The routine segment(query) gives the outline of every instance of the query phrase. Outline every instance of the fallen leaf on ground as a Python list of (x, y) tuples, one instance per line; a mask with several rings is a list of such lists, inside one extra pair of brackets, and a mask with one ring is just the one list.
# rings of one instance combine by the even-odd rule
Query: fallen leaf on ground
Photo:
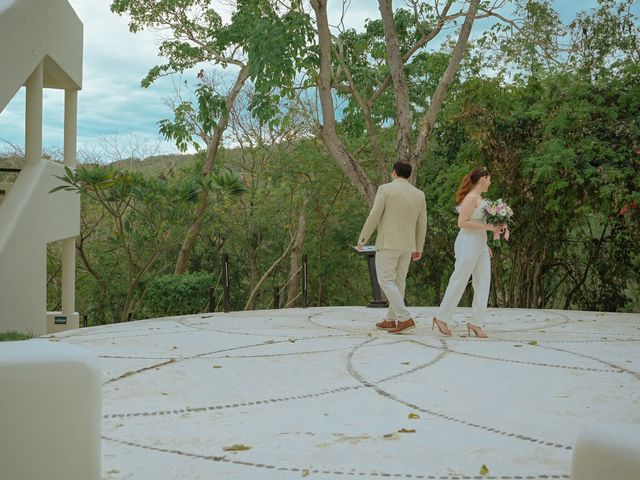
[(480, 475), (485, 476), (489, 474), (489, 470), (487, 466), (483, 464), (481, 468), (480, 469)]
[(408, 365), (411, 363), (409, 362), (401, 362), (402, 365)]
[(165, 395), (165, 396), (169, 394), (165, 392), (161, 392), (161, 395)]
[(420, 419), (420, 416), (418, 414), (414, 413), (409, 413), (408, 415), (408, 419)]
[(109, 471), (108, 470), (107, 474), (118, 474), (119, 472), (119, 470), (115, 469), (113, 469)]
[(517, 345), (513, 345), (513, 347), (522, 347), (522, 345), (518, 344)]
[(220, 365), (213, 365), (213, 367), (214, 369), (221, 368), (223, 367)]
[(539, 343), (535, 340), (531, 340), (527, 343), (530, 345), (536, 345)]
[(251, 447), (243, 444), (235, 444), (227, 447), (223, 447), (223, 451), (242, 451), (251, 449)]
[(308, 469), (304, 469), (303, 471), (302, 469), (302, 476), (305, 477), (309, 476), (310, 472)]
[(288, 341), (292, 343), (293, 343), (297, 340), (294, 338), (289, 338)]
[(403, 428), (399, 430), (398, 429), (398, 433), (414, 433), (417, 431), (414, 429), (409, 429)]

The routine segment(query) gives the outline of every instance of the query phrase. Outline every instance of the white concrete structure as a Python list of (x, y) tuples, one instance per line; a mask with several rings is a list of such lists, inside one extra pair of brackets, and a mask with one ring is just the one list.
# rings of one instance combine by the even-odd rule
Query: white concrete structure
[(0, 383), (2, 391), (0, 395), (0, 479), (7, 480), (96, 480), (101, 479), (101, 449), (100, 440), (101, 418), (101, 374), (96, 356), (85, 349), (75, 346), (39, 340), (0, 343)]
[(573, 460), (571, 480), (599, 480), (611, 478), (617, 480), (638, 480), (640, 476), (640, 424), (623, 424), (619, 425), (606, 425), (589, 429), (580, 435), (576, 444)]
[[(86, 347), (99, 356), (103, 367), (103, 480), (281, 480), (357, 478), (546, 480), (570, 478), (576, 440), (585, 429), (612, 424), (640, 424), (640, 315), (546, 310), (490, 309), (485, 327), (490, 339), (461, 338), (462, 329), (449, 338), (432, 331), (430, 319), (437, 309), (409, 307), (418, 323), (414, 334), (393, 336), (372, 327), (384, 317), (385, 310), (345, 307), (222, 313), (167, 318), (88, 328), (56, 334), (52, 340)], [(615, 462), (599, 480), (620, 480)], [(245, 444), (249, 450), (224, 451), (235, 444)], [(470, 309), (458, 309), (458, 316), (470, 315)]]
[[(65, 174), (62, 165), (42, 159), (42, 102), (43, 88), (65, 89), (64, 138), (64, 164), (72, 168), (76, 166), (76, 129), (77, 91), (81, 88), (82, 70), (83, 26), (67, 0), (0, 0), (0, 111), (2, 111), (22, 86), (26, 86), (25, 163), (11, 187), (2, 189), (7, 193), (0, 206), (0, 331), (13, 330), (42, 334), (78, 326), (78, 316), (75, 310), (75, 240), (80, 228), (80, 200), (78, 195), (68, 192), (48, 193), (61, 182), (53, 176)], [(48, 243), (61, 240), (63, 249), (62, 272), (62, 312), (46, 317), (46, 248)]]

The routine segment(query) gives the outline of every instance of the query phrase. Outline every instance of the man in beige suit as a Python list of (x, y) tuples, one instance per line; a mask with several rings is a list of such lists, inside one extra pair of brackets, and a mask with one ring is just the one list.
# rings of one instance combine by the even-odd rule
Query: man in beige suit
[(377, 228), (376, 251), (375, 263), (378, 281), (389, 302), (389, 312), (386, 320), (376, 324), (377, 327), (394, 334), (404, 332), (415, 327), (415, 323), (404, 302), (406, 278), (411, 260), (417, 261), (421, 258), (425, 240), (427, 220), (425, 193), (410, 184), (408, 180), (411, 174), (412, 166), (404, 162), (395, 162), (392, 173), (393, 181), (382, 185), (378, 188), (373, 206), (360, 234), (357, 246), (358, 250), (363, 247), (373, 232)]

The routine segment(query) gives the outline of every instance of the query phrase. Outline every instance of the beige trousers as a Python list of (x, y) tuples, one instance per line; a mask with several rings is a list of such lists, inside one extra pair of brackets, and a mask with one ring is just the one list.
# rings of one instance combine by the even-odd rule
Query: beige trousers
[(398, 321), (405, 321), (412, 317), (405, 304), (404, 298), (406, 283), (406, 278), (411, 260), (411, 251), (388, 249), (376, 250), (375, 262), (378, 281), (382, 290), (389, 301), (389, 308), (387, 320)]

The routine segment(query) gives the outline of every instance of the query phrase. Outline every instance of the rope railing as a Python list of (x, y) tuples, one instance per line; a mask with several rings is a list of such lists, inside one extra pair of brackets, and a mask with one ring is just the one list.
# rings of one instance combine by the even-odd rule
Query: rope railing
[[(227, 254), (222, 254), (222, 264), (219, 276), (216, 282), (215, 286), (209, 288), (209, 301), (207, 305), (207, 311), (212, 312), (216, 312), (218, 309), (221, 303), (223, 303), (224, 311), (227, 312), (231, 310), (230, 301), (230, 290), (228, 256)], [(215, 299), (218, 288), (221, 282), (223, 291), (216, 301)], [(211, 308), (214, 304), (216, 305), (212, 308)]]
[[(297, 271), (292, 274), (284, 285), (274, 287), (274, 296), (267, 308), (274, 306), (274, 308), (287, 308), (299, 298), (302, 297), (302, 306), (304, 309), (307, 305), (307, 288), (308, 284), (307, 271), (308, 264), (306, 255), (303, 255), (303, 259), (302, 264)], [(301, 271), (302, 273), (302, 287), (301, 292), (297, 295), (283, 307), (280, 307), (279, 303), (280, 294)]]
[[(289, 277), (284, 285), (274, 287), (274, 293), (272, 298), (266, 308), (287, 308), (302, 297), (302, 306), (304, 309), (307, 305), (308, 285), (308, 280), (307, 276), (308, 268), (307, 255), (302, 255), (302, 265)], [(224, 311), (227, 312), (231, 310), (230, 299), (228, 255), (224, 253), (223, 258), (223, 263), (220, 274), (215, 285), (209, 289), (210, 293), (209, 303), (206, 308), (210, 312), (216, 312), (222, 302), (224, 305)], [(280, 295), (284, 290), (301, 272), (301, 291), (283, 307), (280, 306)], [(215, 299), (217, 290), (222, 281), (224, 294)], [(215, 307), (211, 308), (215, 303)]]
[(223, 273), (223, 268), (221, 268), (218, 278), (214, 287), (210, 287), (209, 291), (210, 293), (209, 297), (209, 301), (206, 307), (206, 311), (211, 312), (215, 312), (217, 309), (222, 298), (221, 295), (215, 306), (211, 309), (212, 305), (214, 302), (218, 286), (219, 286)]

